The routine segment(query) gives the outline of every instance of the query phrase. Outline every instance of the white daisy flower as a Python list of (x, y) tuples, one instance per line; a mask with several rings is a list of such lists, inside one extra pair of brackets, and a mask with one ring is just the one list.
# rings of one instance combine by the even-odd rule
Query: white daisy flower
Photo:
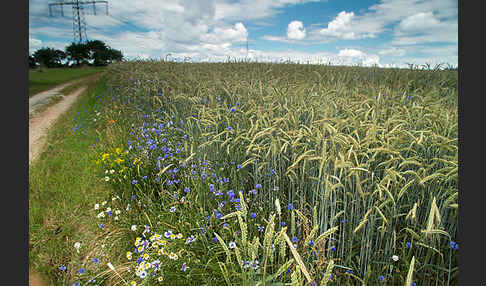
[(137, 229), (137, 225), (132, 225), (131, 228), (132, 231), (136, 231)]
[(79, 254), (79, 248), (81, 247), (81, 243), (80, 242), (76, 242), (75, 244), (74, 242), (74, 247)]
[(392, 260), (396, 262), (397, 260), (398, 262), (399, 258), (397, 255), (393, 255), (392, 258)]
[(178, 255), (175, 253), (171, 252), (168, 256), (170, 259), (177, 260), (178, 259)]
[(229, 243), (228, 246), (231, 250), (232, 249), (236, 247), (236, 243), (232, 241), (232, 242)]
[(94, 207), (95, 210), (98, 210), (99, 208), (99, 204), (95, 204)]

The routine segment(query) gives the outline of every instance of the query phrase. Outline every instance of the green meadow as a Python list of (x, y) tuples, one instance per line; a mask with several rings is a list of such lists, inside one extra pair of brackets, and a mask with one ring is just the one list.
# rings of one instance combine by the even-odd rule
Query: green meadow
[(102, 72), (106, 69), (103, 67), (83, 67), (81, 68), (43, 68), (29, 69), (29, 97), (34, 95), (40, 92), (53, 88), (58, 85), (62, 84), (66, 82), (84, 77), (98, 73)]

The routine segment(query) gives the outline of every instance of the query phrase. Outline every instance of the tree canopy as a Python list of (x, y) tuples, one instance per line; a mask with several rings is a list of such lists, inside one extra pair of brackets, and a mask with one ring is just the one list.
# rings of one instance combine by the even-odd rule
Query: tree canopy
[(49, 68), (57, 67), (62, 66), (62, 60), (66, 58), (66, 56), (65, 52), (51, 48), (46, 47), (44, 48), (38, 49), (38, 50), (34, 52), (32, 56), (36, 62), (40, 64)]
[(42, 48), (34, 52), (32, 56), (29, 55), (29, 67), (35, 67), (37, 63), (38, 63), (49, 68), (54, 67), (62, 66), (61, 60), (66, 59), (73, 62), (78, 66), (82, 64), (88, 64), (96, 66), (105, 66), (114, 61), (119, 61), (123, 60), (123, 55), (121, 51), (112, 48), (108, 46), (103, 42), (99, 40), (92, 40), (85, 43), (72, 43), (64, 49), (66, 51), (57, 50), (50, 48)]

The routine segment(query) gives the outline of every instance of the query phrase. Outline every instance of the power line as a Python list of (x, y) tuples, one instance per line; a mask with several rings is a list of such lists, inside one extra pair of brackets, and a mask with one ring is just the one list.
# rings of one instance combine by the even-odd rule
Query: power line
[(72, 5), (73, 21), (73, 29), (74, 41), (79, 43), (83, 43), (83, 34), (84, 36), (84, 40), (87, 41), (86, 25), (86, 21), (84, 15), (84, 5), (92, 4), (93, 10), (96, 16), (96, 4), (101, 3), (106, 4), (106, 14), (108, 14), (108, 2), (99, 0), (93, 1), (83, 1), (75, 0), (77, 1), (67, 2), (49, 3), (49, 15), (52, 16), (52, 7), (59, 5), (61, 8), (61, 15), (64, 16), (63, 5)]
[(126, 25), (130, 26), (136, 29), (141, 31), (145, 29), (143, 29), (134, 25), (130, 23), (130, 21), (119, 16), (115, 16), (111, 14), (106, 14), (110, 17), (121, 22)]

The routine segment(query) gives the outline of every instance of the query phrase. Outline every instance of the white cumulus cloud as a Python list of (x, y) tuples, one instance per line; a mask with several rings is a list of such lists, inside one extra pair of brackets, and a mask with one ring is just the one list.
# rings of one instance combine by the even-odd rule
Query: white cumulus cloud
[(408, 17), (402, 20), (397, 27), (397, 32), (422, 32), (431, 29), (436, 29), (441, 27), (442, 25), (440, 21), (434, 17), (433, 13), (431, 11), (427, 12), (421, 12)]
[(361, 51), (354, 49), (342, 49), (344, 50), (340, 50), (338, 54), (339, 57), (346, 57), (357, 58), (361, 58), (365, 56), (365, 55), (366, 54)]
[(357, 38), (357, 34), (352, 30), (351, 21), (355, 16), (353, 12), (341, 11), (335, 18), (335, 19), (328, 23), (328, 27), (320, 30), (319, 32), (321, 35), (335, 37), (345, 39), (352, 39)]
[(371, 66), (375, 65), (380, 66), (379, 57), (378, 55), (371, 54), (367, 54), (359, 50), (346, 48), (347, 49), (340, 50), (337, 56), (342, 60), (342, 63), (347, 65), (358, 64), (365, 66)]
[(303, 28), (303, 23), (300, 21), (293, 21), (289, 23), (287, 29), (287, 37), (290, 39), (300, 40), (304, 39), (306, 35), (306, 31), (304, 27)]
[(394, 47), (390, 47), (392, 48), (385, 49), (378, 52), (381, 55), (396, 56), (400, 57), (405, 55), (406, 51), (403, 49), (398, 48)]

